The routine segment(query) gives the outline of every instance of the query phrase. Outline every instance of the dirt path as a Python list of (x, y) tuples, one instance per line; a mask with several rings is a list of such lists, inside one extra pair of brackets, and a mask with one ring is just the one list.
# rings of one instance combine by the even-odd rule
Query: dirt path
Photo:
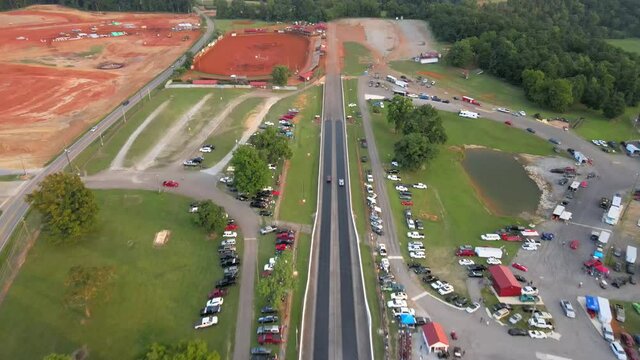
[(283, 96), (271, 96), (273, 97), (268, 97), (266, 101), (259, 105), (259, 110), (247, 119), (245, 124), (246, 128), (236, 146), (228, 153), (216, 164), (212, 167), (201, 171), (211, 175), (215, 175), (221, 172), (226, 165), (231, 159), (234, 151), (237, 146), (246, 143), (252, 134), (257, 131), (258, 127), (269, 111), (274, 104), (283, 98)]
[(123, 163), (126, 156), (130, 148), (135, 141), (142, 132), (157, 116), (160, 113), (166, 108), (170, 100), (167, 100), (163, 103), (146, 118), (131, 135), (115, 157), (110, 166), (110, 170), (120, 170), (124, 169)]
[(138, 170), (143, 170), (152, 166), (158, 156), (176, 135), (192, 118), (197, 113), (198, 113), (207, 100), (213, 96), (209, 94), (204, 97), (194, 106), (181, 117), (178, 121), (173, 124), (156, 144), (143, 158), (135, 167)]

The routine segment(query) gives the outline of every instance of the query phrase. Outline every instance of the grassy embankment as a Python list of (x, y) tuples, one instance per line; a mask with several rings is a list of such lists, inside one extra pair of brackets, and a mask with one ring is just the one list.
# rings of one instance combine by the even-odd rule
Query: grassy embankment
[(373, 60), (370, 51), (366, 47), (359, 43), (355, 42), (344, 42), (344, 59), (343, 74), (347, 76), (357, 76), (362, 75), (369, 65)]
[[(628, 108), (624, 115), (612, 120), (605, 119), (600, 112), (590, 110), (581, 105), (577, 105), (564, 114), (554, 113), (535, 104), (526, 99), (523, 90), (519, 87), (510, 84), (486, 73), (478, 75), (471, 70), (468, 81), (464, 79), (461, 69), (452, 67), (441, 63), (424, 65), (409, 60), (391, 62), (390, 66), (395, 70), (414, 78), (419, 75), (436, 81), (438, 88), (446, 90), (451, 97), (466, 95), (476, 98), (482, 103), (487, 102), (494, 105), (507, 107), (514, 111), (525, 110), (529, 117), (538, 112), (547, 118), (564, 117), (570, 120), (574, 120), (584, 116), (586, 120), (574, 130), (579, 135), (588, 140), (593, 138), (621, 141), (639, 137), (630, 119), (638, 114), (640, 107)], [(425, 87), (425, 93), (429, 91)]]
[[(101, 210), (96, 230), (77, 244), (68, 246), (53, 246), (46, 240), (46, 234), (42, 234), (34, 246), (0, 309), (0, 325), (2, 352), (6, 358), (39, 359), (50, 352), (69, 353), (86, 344), (93, 359), (135, 359), (152, 342), (175, 343), (183, 339), (202, 338), (225, 359), (232, 351), (238, 300), (238, 287), (232, 288), (225, 299), (224, 310), (219, 317), (219, 326), (195, 332), (193, 327), (214, 281), (223, 277), (216, 255), (217, 242), (209, 239), (203, 231), (194, 225), (191, 214), (186, 212), (190, 199), (168, 193), (158, 194), (154, 192), (110, 190), (95, 192)], [(92, 316), (87, 320), (81, 310), (64, 307), (65, 278), (70, 267), (75, 265), (94, 266), (111, 266), (115, 268), (116, 278), (108, 288), (108, 296), (92, 305)], [(152, 245), (155, 233), (164, 229), (172, 231), (168, 244), (158, 248)], [(135, 221), (131, 220), (131, 214), (136, 214)]]

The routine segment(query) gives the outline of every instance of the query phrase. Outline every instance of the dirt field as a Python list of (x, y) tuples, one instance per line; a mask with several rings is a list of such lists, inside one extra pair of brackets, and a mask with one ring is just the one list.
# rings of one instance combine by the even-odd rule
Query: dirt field
[(197, 59), (194, 65), (194, 70), (204, 73), (227, 76), (233, 75), (250, 77), (265, 76), (270, 74), (273, 67), (280, 64), (286, 65), (294, 74), (306, 68), (312, 50), (310, 38), (301, 35), (274, 33), (263, 34), (227, 36), (218, 42), (205, 53)]
[[(0, 13), (0, 97), (4, 106), (0, 109), (0, 169), (20, 169), (22, 160), (27, 168), (39, 167), (114, 107), (168, 66), (200, 36), (200, 30), (173, 31), (178, 23), (199, 24), (198, 17), (185, 14), (91, 13), (55, 6), (33, 6), (22, 10)], [(125, 65), (120, 69), (100, 70), (99, 66), (106, 63), (117, 63)]]

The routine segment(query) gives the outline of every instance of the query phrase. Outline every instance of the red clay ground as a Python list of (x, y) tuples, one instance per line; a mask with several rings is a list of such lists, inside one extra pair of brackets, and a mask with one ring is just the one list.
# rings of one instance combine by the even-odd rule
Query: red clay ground
[(194, 66), (194, 70), (203, 73), (226, 76), (234, 75), (252, 77), (268, 76), (274, 66), (282, 64), (287, 66), (294, 74), (305, 68), (311, 53), (311, 42), (308, 37), (300, 35), (276, 33), (267, 33), (265, 34), (241, 35), (233, 36), (227, 35), (196, 60)]
[[(3, 105), (0, 109), (0, 168), (20, 168), (22, 160), (27, 167), (39, 167), (114, 107), (168, 66), (200, 36), (199, 30), (176, 32), (170, 29), (180, 22), (199, 23), (198, 17), (183, 14), (89, 13), (56, 6), (34, 6), (22, 10), (0, 13), (0, 97)], [(96, 34), (107, 34), (113, 31), (126, 31), (129, 35), (120, 37), (88, 38), (63, 41), (51, 41), (64, 32), (75, 38), (73, 28), (89, 35), (93, 26)], [(125, 67), (115, 70), (98, 70), (96, 66), (105, 62), (125, 63)]]

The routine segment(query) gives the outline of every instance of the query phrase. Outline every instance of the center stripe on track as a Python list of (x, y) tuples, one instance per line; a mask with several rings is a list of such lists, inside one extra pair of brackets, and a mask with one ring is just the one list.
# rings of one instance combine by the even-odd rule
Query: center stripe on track
[(401, 256), (388, 256), (388, 259), (391, 260), (401, 260), (404, 258)]
[(427, 293), (429, 292), (425, 291), (420, 294), (411, 298), (412, 301), (416, 301), (429, 294)]

